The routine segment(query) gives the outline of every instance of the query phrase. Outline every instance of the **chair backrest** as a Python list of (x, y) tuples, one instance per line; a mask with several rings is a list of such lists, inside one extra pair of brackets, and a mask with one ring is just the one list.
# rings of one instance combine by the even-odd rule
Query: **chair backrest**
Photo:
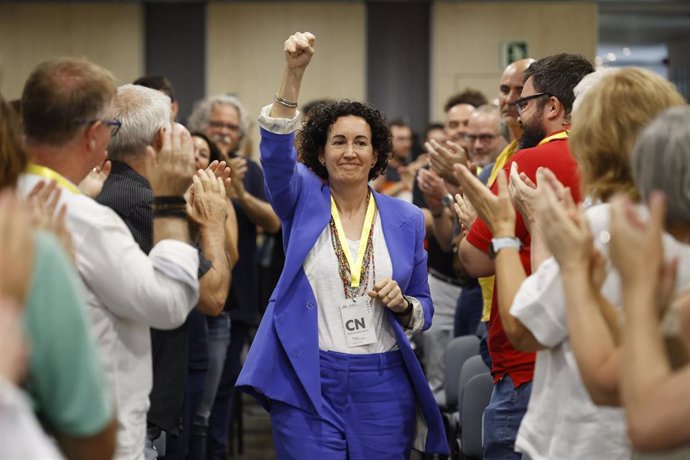
[(452, 409), (457, 408), (459, 393), (458, 382), (462, 367), (467, 360), (473, 356), (478, 355), (479, 351), (479, 339), (473, 335), (455, 337), (449, 344), (446, 350), (445, 357), (445, 365), (444, 388), (446, 400), (446, 407)]
[(463, 390), (460, 416), (460, 420), (462, 428), (461, 435), (461, 451), (465, 458), (471, 458), (482, 459), (483, 453), (482, 431), (483, 427), (483, 413), (490, 400), (493, 389), (493, 379), (489, 373), (485, 372), (473, 376), (466, 384)]
[(458, 399), (459, 407), (461, 407), (464, 388), (469, 380), (476, 375), (483, 373), (489, 372), (490, 370), (483, 361), (482, 357), (479, 355), (473, 356), (466, 360), (461, 369), (458, 379)]

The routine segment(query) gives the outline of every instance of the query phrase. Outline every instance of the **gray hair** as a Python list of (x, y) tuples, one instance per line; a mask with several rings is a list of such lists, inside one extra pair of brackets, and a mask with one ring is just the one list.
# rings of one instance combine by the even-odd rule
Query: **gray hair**
[(109, 158), (113, 160), (122, 160), (128, 156), (142, 154), (148, 146), (153, 144), (160, 129), (171, 130), (171, 101), (170, 97), (159, 91), (138, 85), (127, 84), (119, 87), (109, 112), (111, 117), (121, 121), (122, 125), (118, 133), (111, 139), (107, 149)]
[(235, 96), (224, 94), (219, 95), (209, 96), (195, 104), (193, 111), (188, 119), (188, 127), (191, 132), (205, 132), (209, 125), (210, 113), (215, 105), (228, 105), (232, 106), (238, 111), (240, 122), (240, 140), (247, 133), (249, 124), (249, 114), (240, 99)]
[(666, 110), (647, 126), (639, 136), (632, 155), (632, 167), (633, 175), (641, 196), (644, 200), (648, 199), (652, 191), (659, 190), (665, 193), (667, 204), (666, 224), (670, 225), (690, 223), (690, 106), (678, 106)]
[(601, 81), (604, 76), (612, 74), (620, 69), (610, 67), (602, 67), (584, 76), (574, 88), (573, 91), (575, 98), (571, 112), (571, 116), (574, 116), (582, 102), (586, 94)]

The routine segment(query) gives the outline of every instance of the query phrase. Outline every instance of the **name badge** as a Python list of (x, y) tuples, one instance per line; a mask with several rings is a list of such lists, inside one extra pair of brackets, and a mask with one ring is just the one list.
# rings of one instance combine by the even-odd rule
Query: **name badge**
[(371, 299), (367, 296), (362, 296), (346, 301), (340, 308), (343, 327), (346, 343), (348, 347), (354, 347), (366, 345), (376, 342), (377, 338), (372, 324), (373, 316), (373, 312)]

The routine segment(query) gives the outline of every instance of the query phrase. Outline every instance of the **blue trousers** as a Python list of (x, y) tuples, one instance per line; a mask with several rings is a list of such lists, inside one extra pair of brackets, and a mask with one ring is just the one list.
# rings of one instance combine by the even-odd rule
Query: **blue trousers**
[(416, 399), (400, 351), (366, 355), (354, 355), (320, 351), (321, 381), (323, 404), (321, 413), (317, 415), (277, 401), (271, 402), (271, 417), (274, 443), (278, 460), (298, 459), (363, 460), (409, 459), (414, 437), (416, 422)]
[(484, 460), (518, 460), (522, 459), (522, 454), (515, 451), (515, 441), (521, 421), (526, 411), (532, 387), (532, 382), (525, 383), (516, 389), (510, 377), (506, 375), (494, 385), (490, 402), (484, 413)]
[(483, 312), (483, 300), (480, 286), (477, 283), (476, 285), (464, 287), (458, 299), (458, 304), (455, 312), (454, 331), (454, 337), (469, 335), (474, 335)]

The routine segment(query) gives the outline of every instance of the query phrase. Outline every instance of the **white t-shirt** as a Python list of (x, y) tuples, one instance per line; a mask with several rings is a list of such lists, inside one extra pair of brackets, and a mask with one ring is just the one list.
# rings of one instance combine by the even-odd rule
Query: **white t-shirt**
[[(537, 353), (532, 390), (527, 412), (522, 421), (516, 441), (516, 450), (525, 453), (527, 458), (544, 460), (561, 459), (630, 459), (632, 454), (626, 431), (625, 417), (622, 409), (598, 406), (593, 403), (584, 385), (568, 338), (565, 297), (558, 263), (551, 257), (523, 282), (515, 298), (510, 311), (534, 336), (540, 343), (548, 348)], [(597, 249), (608, 259), (610, 207), (607, 203), (588, 208), (587, 214)], [(681, 255), (677, 286), (686, 285), (690, 279), (690, 248), (665, 235), (664, 242), (666, 256)], [(616, 270), (610, 270), (601, 291), (611, 304), (619, 308), (622, 304), (620, 293), (620, 280)]]

